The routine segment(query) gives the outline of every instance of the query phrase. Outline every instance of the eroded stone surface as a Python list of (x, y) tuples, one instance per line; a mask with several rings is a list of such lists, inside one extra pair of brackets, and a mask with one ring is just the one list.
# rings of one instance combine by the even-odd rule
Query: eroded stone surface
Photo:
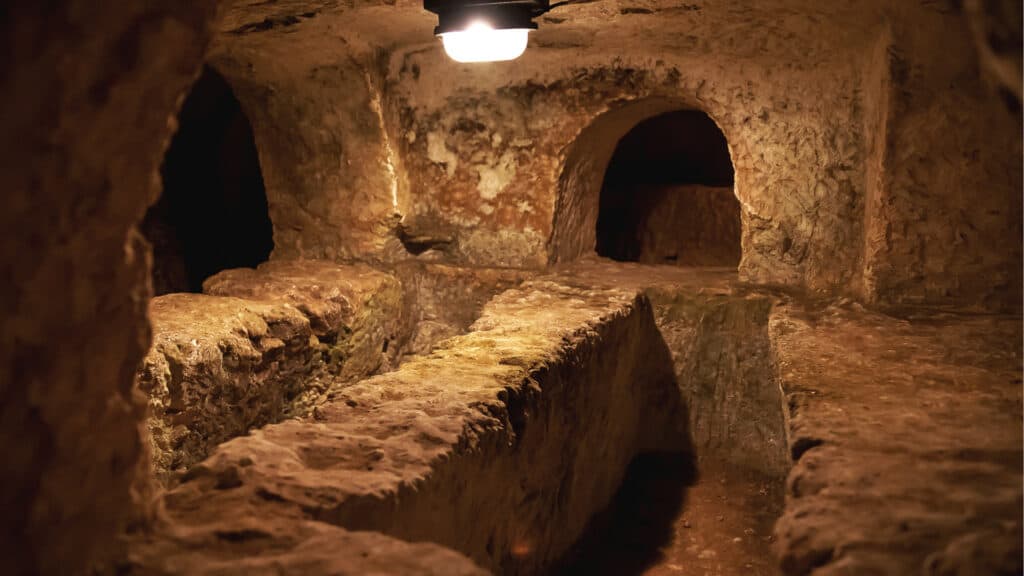
[(150, 413), (148, 424), (153, 445), (152, 464), (159, 478), (167, 479), (171, 473), (185, 469), (206, 456), (216, 445), (253, 427), (277, 420), (287, 412), (293, 399), (302, 392), (307, 380), (319, 364), (319, 352), (308, 320), (296, 308), (280, 303), (260, 303), (235, 298), (190, 294), (171, 294), (155, 298), (150, 304), (150, 317), (154, 327), (154, 346), (141, 364), (138, 379), (139, 387), (148, 397)]
[(159, 575), (181, 574), (211, 576), (245, 575), (272, 576), (278, 575), (341, 576), (385, 575), (402, 576), (482, 576), (488, 573), (457, 553), (429, 543), (407, 543), (373, 532), (352, 532), (319, 522), (296, 519), (279, 519), (269, 524), (266, 518), (246, 516), (243, 511), (224, 518), (220, 524), (205, 530), (171, 530), (146, 545), (136, 545), (120, 569), (135, 574)]
[[(630, 0), (575, 3), (545, 17), (528, 53), (518, 63), (461, 69), (444, 59), (420, 1), (226, 1), (212, 61), (231, 78), (255, 126), (272, 198), (281, 257), (408, 259), (395, 234), (401, 218), (423, 238), (436, 228), (445, 233), (453, 260), (524, 265), (544, 263), (563, 246), (569, 256), (588, 252), (590, 180), (601, 175), (601, 155), (573, 154), (586, 126), (628, 101), (667, 100), (671, 106), (703, 107), (719, 120), (732, 143), (745, 226), (744, 278), (848, 294), (883, 304), (898, 302), (967, 305), (991, 309), (1020, 306), (1020, 124), (981, 79), (962, 7), (975, 10), (978, 2), (827, 3), (810, 0), (737, 0), (685, 4)], [(178, 100), (205, 57), (218, 2), (58, 2), (10, 4), (2, 23), (12, 56), (3, 78), (4, 146), (8, 183), (0, 259), (5, 285), (0, 341), (3, 442), (10, 474), (3, 476), (3, 539), (14, 550), (8, 570), (47, 574), (76, 570), (109, 553), (109, 540), (143, 493), (142, 405), (132, 398), (132, 375), (146, 348), (147, 250), (132, 228), (156, 196), (156, 173)], [(611, 139), (652, 110), (598, 131)], [(958, 555), (985, 538), (966, 536), (949, 547)], [(1003, 74), (982, 60), (990, 75)]]
[(393, 369), (407, 355), (428, 353), (438, 342), (466, 332), (492, 294), (521, 281), (525, 273), (516, 270), (474, 269), (410, 262), (391, 273), (362, 264), (343, 265), (324, 261), (271, 261), (255, 269), (231, 269), (206, 280), (206, 294), (174, 294), (155, 298), (150, 308), (155, 344), (138, 372), (139, 389), (148, 396), (151, 416), (148, 423), (153, 446), (153, 468), (162, 482), (206, 457), (217, 444), (257, 427), (292, 416), (303, 416), (324, 402), (327, 394), (374, 374)]
[(479, 316), (486, 302), (496, 294), (536, 274), (525, 270), (497, 268), (471, 268), (434, 263), (408, 261), (396, 265), (395, 273), (401, 280), (407, 303), (406, 308), (416, 323), (405, 351), (408, 354), (427, 354), (440, 342), (450, 337), (466, 332)]
[(659, 334), (672, 357), (675, 381), (687, 410), (687, 429), (693, 454), (699, 461), (710, 461), (735, 467), (742, 472), (763, 475), (767, 481), (781, 482), (789, 468), (784, 425), (783, 404), (774, 368), (774, 358), (770, 348), (768, 327), (769, 313), (778, 296), (739, 283), (735, 270), (683, 268), (616, 263), (601, 259), (588, 258), (561, 269), (555, 275), (560, 281), (583, 286), (629, 288), (642, 291), (652, 303)]
[(210, 533), (238, 510), (272, 524), (282, 518), (310, 517), (349, 529), (381, 531), (404, 539), (433, 541), (465, 553), (486, 567), (508, 573), (532, 573), (566, 549), (593, 513), (609, 500), (631, 458), (640, 450), (685, 448), (685, 434), (678, 426), (678, 390), (673, 384), (671, 360), (659, 339), (648, 302), (634, 291), (574, 288), (546, 280), (507, 291), (487, 304), (468, 334), (453, 338), (428, 356), (413, 358), (398, 370), (346, 387), (308, 419), (271, 425), (220, 446), (210, 458), (190, 471), (184, 483), (163, 497), (169, 528)]
[(280, 257), (407, 259), (397, 235), (443, 246), (446, 259), (463, 264), (532, 267), (591, 253), (601, 178), (618, 140), (639, 122), (663, 112), (684, 109), (706, 110), (728, 137), (742, 209), (744, 257), (739, 269), (745, 279), (855, 296), (881, 303), (946, 303), (994, 309), (1015, 307), (1020, 285), (1020, 250), (1002, 250), (1000, 238), (1020, 236), (1019, 175), (1013, 168), (1020, 155), (1019, 120), (980, 77), (966, 13), (960, 4), (895, 4), (879, 1), (850, 5), (797, 0), (673, 4), (616, 0), (570, 4), (543, 18), (527, 53), (515, 63), (465, 66), (450, 62), (431, 33), (434, 19), (416, 1), (400, 0), (385, 6), (377, 2), (230, 3), (213, 56), (214, 65), (230, 77), (251, 116), (265, 156)]
[(47, 5), (30, 2), (6, 3), (0, 25), (6, 44), (0, 95), (0, 147), (3, 159), (5, 207), (0, 214), (0, 395), (0, 441), (5, 457), (5, 473), (0, 476), (0, 536), (5, 554), (4, 571), (11, 574), (68, 574), (110, 554), (115, 534), (130, 517), (138, 516), (148, 474), (143, 436), (144, 403), (133, 394), (133, 374), (150, 343), (146, 315), (148, 297), (148, 249), (134, 228), (158, 193), (156, 172), (173, 127), (176, 103), (196, 76), (211, 39), (214, 1), (125, 3), (109, 0), (88, 3), (61, 0)]
[(261, 265), (256, 269), (236, 269), (223, 272), (204, 282), (204, 292), (211, 294), (291, 304), (308, 318), (315, 335), (324, 344), (328, 371), (342, 381), (350, 381), (393, 367), (411, 331), (410, 320), (404, 312), (402, 285), (395, 276), (364, 264), (340, 265), (332, 262), (309, 260), (276, 260)]
[(901, 319), (867, 312), (854, 306), (813, 309), (791, 304), (777, 308), (771, 315), (772, 346), (788, 403), (790, 446), (797, 461), (789, 478), (786, 510), (776, 529), (781, 563), (788, 574), (1015, 574), (1021, 571), (1021, 318), (931, 314)]
[[(1007, 513), (1020, 505), (1019, 318), (922, 314), (907, 321), (853, 307), (802, 304), (799, 295), (767, 292), (737, 283), (735, 271), (657, 267), (586, 260), (503, 293), (488, 303), (469, 333), (446, 340), (430, 355), (412, 358), (398, 370), (339, 389), (310, 418), (271, 425), (222, 445), (162, 500), (166, 524), (137, 549), (134, 570), (143, 573), (157, 562), (183, 554), (176, 532), (195, 536), (189, 547), (218, 549), (227, 516), (268, 525), (313, 520), (352, 530), (370, 530), (406, 540), (427, 540), (464, 553), (498, 573), (534, 573), (560, 556), (616, 488), (627, 463), (639, 451), (669, 448), (690, 451), (700, 466), (724, 463), (762, 478), (768, 491), (787, 469), (785, 447), (798, 462), (789, 477), (786, 510), (776, 529), (776, 548), (786, 574), (863, 572), (951, 574), (1012, 572), (1019, 554), (1019, 519)], [(432, 265), (435, 279), (470, 273)], [(297, 543), (271, 544), (277, 537), (269, 527), (265, 548), (303, 546)]]

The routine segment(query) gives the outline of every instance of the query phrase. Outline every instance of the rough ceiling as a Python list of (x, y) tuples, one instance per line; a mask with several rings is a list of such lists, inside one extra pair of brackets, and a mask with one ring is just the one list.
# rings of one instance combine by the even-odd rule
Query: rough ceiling
[[(719, 49), (755, 56), (766, 51), (777, 54), (792, 50), (807, 54), (807, 38), (818, 38), (820, 43), (810, 49), (832, 52), (838, 47), (862, 44), (867, 34), (880, 23), (888, 2), (818, 2), (811, 0), (731, 0), (714, 2), (654, 0), (587, 0), (571, 2), (540, 18), (540, 28), (533, 38), (533, 47), (564, 49), (596, 47), (603, 51), (614, 51), (639, 41), (652, 48), (677, 49), (713, 41)], [(257, 35), (264, 41), (301, 38), (307, 48), (317, 44), (338, 50), (345, 45), (365, 50), (423, 47), (433, 46), (434, 16), (422, 9), (422, 3), (416, 0), (374, 1), (296, 0), (265, 1), (237, 0), (224, 7), (219, 27), (221, 43), (230, 44), (233, 37)], [(921, 2), (924, 10), (946, 11), (944, 2)]]

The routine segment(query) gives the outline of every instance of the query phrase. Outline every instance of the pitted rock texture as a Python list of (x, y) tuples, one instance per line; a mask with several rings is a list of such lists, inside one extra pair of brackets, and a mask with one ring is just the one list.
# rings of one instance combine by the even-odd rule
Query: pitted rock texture
[[(396, 234), (401, 223), (450, 236), (451, 259), (529, 267), (590, 252), (592, 180), (602, 174), (602, 156), (577, 145), (597, 133), (609, 138), (665, 106), (618, 115), (631, 101), (703, 108), (719, 121), (733, 148), (744, 226), (743, 279), (847, 294), (878, 304), (939, 304), (987, 309), (1020, 308), (1020, 120), (982, 79), (1001, 74), (975, 54), (979, 26), (970, 27), (963, 8), (976, 12), (977, 1), (824, 3), (816, 0), (730, 0), (682, 4), (657, 0), (608, 0), (574, 3), (544, 17), (524, 59), (511, 64), (459, 67), (445, 60), (431, 31), (434, 21), (417, 0), (315, 0), (139, 3), (54, 1), (9, 3), (0, 24), (10, 47), (0, 90), (7, 189), (0, 228), (0, 275), (7, 280), (0, 306), (1, 437), (10, 473), (2, 476), (2, 541), (15, 551), (4, 568), (16, 573), (67, 573), (110, 554), (111, 536), (133, 514), (145, 490), (143, 403), (134, 397), (132, 377), (149, 344), (147, 248), (133, 227), (157, 196), (156, 175), (181, 98), (206, 58), (230, 80), (252, 122), (267, 179), (280, 258), (303, 256), (397, 260), (409, 258)], [(617, 116), (611, 125), (587, 132), (607, 111)], [(969, 550), (970, 537), (950, 549)]]
[(280, 518), (271, 523), (265, 519), (242, 514), (223, 518), (219, 525), (198, 530), (168, 530), (147, 544), (134, 546), (130, 556), (117, 567), (123, 573), (157, 575), (183, 574), (205, 576), (269, 576), (292, 575), (315, 576), (483, 576), (488, 573), (460, 554), (430, 543), (407, 543), (375, 532), (352, 532), (320, 522), (298, 519)]
[[(309, 419), (277, 423), (221, 445), (211, 457), (191, 470), (183, 483), (162, 498), (166, 522), (156, 535), (136, 542), (138, 558), (160, 559), (149, 547), (175, 547), (173, 533), (214, 535), (224, 523), (244, 518), (269, 526), (306, 517), (350, 529), (379, 531), (404, 539), (433, 541), (463, 552), (487, 568), (505, 573), (533, 573), (567, 549), (595, 511), (607, 503), (631, 458), (641, 450), (686, 449), (677, 389), (674, 385), (671, 361), (654, 325), (649, 303), (634, 291), (574, 288), (545, 280), (506, 291), (487, 304), (468, 334), (451, 339), (429, 356), (413, 358), (396, 371), (344, 388)], [(134, 564), (133, 571), (145, 574), (153, 565)]]
[(474, 268), (434, 263), (408, 261), (395, 265), (394, 272), (401, 281), (407, 303), (405, 308), (415, 323), (410, 340), (405, 350), (406, 354), (427, 354), (443, 340), (467, 332), (480, 315), (485, 304), (495, 295), (537, 274), (525, 270), (501, 268)]
[(747, 294), (735, 289), (730, 293), (696, 292), (663, 285), (654, 285), (647, 292), (655, 307), (657, 324), (673, 356), (676, 379), (688, 407), (690, 431), (694, 452), (699, 459), (713, 461), (762, 475), (766, 480), (781, 483), (789, 468), (782, 400), (774, 370), (774, 361), (769, 344), (768, 317), (775, 299), (765, 294)]
[(171, 294), (154, 299), (150, 308), (155, 343), (138, 372), (138, 386), (149, 398), (153, 469), (163, 484), (202, 459), (218, 444), (255, 428), (287, 417), (307, 415), (332, 392), (374, 374), (394, 369), (408, 355), (427, 353), (440, 341), (466, 332), (487, 300), (497, 292), (522, 280), (524, 273), (516, 270), (474, 269), (410, 262), (389, 273), (366, 265), (307, 260), (296, 261), (274, 260), (254, 269), (235, 269), (222, 272), (204, 282), (205, 294)]
[(90, 563), (111, 555), (114, 536), (129, 519), (138, 515), (147, 476), (143, 423), (144, 403), (133, 392), (133, 373), (150, 345), (146, 314), (148, 297), (148, 249), (134, 228), (158, 194), (156, 172), (171, 133), (178, 101), (195, 77), (211, 39), (214, 1), (125, 3), (113, 0), (90, 2), (59, 0), (45, 4), (30, 2), (5, 3), (0, 24), (5, 43), (0, 95), (0, 148), (3, 152), (4, 206), (0, 216), (0, 398), (0, 441), (6, 468), (0, 479), (0, 532), (7, 574), (63, 574), (86, 570)]
[[(1019, 317), (961, 316), (922, 311), (905, 319), (742, 285), (734, 272), (585, 260), (506, 291), (488, 302), (469, 333), (443, 341), (430, 355), (414, 357), (396, 370), (333, 391), (311, 418), (271, 425), (222, 445), (161, 500), (161, 524), (133, 540), (129, 573), (183, 573), (181, 558), (225, 567), (245, 551), (284, 550), (279, 562), (296, 562), (290, 550), (312, 550), (304, 539), (331, 526), (438, 544), (463, 553), (496, 573), (539, 573), (568, 550), (592, 516), (606, 504), (633, 455), (653, 450), (682, 450), (697, 457), (698, 470), (717, 462), (760, 475), (768, 484), (779, 481), (793, 458), (776, 548), (785, 574), (998, 574), (1019, 572), (1021, 482)], [(311, 556), (311, 574), (364, 545), (356, 537), (332, 553)], [(475, 274), (433, 264), (433, 279)], [(409, 560), (401, 548), (383, 548), (400, 565)]]
[(571, 3), (542, 18), (527, 53), (516, 62), (467, 66), (451, 63), (432, 34), (433, 18), (415, 1), (230, 3), (211, 61), (229, 78), (253, 121), (266, 172), (280, 257), (365, 258), (388, 261), (409, 258), (399, 237), (438, 247), (449, 263), (533, 268), (592, 253), (600, 183), (618, 140), (644, 119), (675, 110), (702, 109), (714, 119), (728, 139), (742, 211), (743, 258), (739, 267), (743, 279), (865, 299), (879, 304), (940, 303), (991, 309), (1014, 308), (1021, 283), (1019, 249), (1004, 249), (1002, 239), (1019, 236), (1019, 120), (980, 75), (970, 22), (960, 3), (893, 3), (880, 0), (852, 5), (796, 0), (675, 4), (652, 0)]
[(945, 304), (982, 310), (1020, 312), (1021, 277), (1022, 189), (1024, 182), (1020, 168), (1022, 147), (1020, 115), (1010, 111), (997, 91), (979, 81), (979, 65), (965, 17), (956, 11), (925, 10), (918, 14), (892, 19), (889, 31), (879, 37), (869, 85), (875, 85), (865, 102), (866, 133), (875, 139), (866, 159), (868, 182), (865, 209), (864, 297), (874, 303), (893, 305)]
[(328, 390), (394, 367), (412, 331), (401, 285), (394, 276), (365, 265), (346, 265), (317, 261), (273, 261), (254, 269), (236, 269), (223, 272), (205, 281), (207, 295), (175, 294), (155, 298), (150, 309), (156, 343), (139, 370), (139, 388), (148, 395), (151, 414), (149, 424), (153, 445), (153, 466), (158, 478), (165, 482), (202, 459), (218, 444), (254, 428), (295, 415), (305, 415), (323, 399)]
[(769, 341), (769, 314), (778, 296), (738, 282), (735, 270), (616, 263), (604, 259), (586, 258), (558, 270), (554, 275), (557, 281), (580, 286), (640, 290), (651, 302), (660, 336), (672, 357), (674, 377), (688, 416), (687, 431), (692, 453), (698, 464), (705, 461), (732, 467), (742, 473), (753, 473), (780, 484), (789, 470), (789, 462), (783, 402), (775, 372), (775, 361)]
[(313, 332), (323, 346), (328, 371), (341, 381), (351, 381), (393, 367), (412, 330), (408, 316), (403, 310), (402, 284), (394, 275), (363, 264), (342, 265), (331, 262), (306, 260), (275, 260), (261, 265), (256, 269), (236, 269), (223, 272), (204, 282), (204, 293), (254, 300), (287, 303), (293, 306), (309, 319)]
[(155, 298), (150, 304), (150, 317), (154, 327), (154, 345), (139, 369), (138, 386), (148, 397), (150, 414), (148, 425), (152, 441), (152, 464), (159, 479), (167, 481), (175, 471), (182, 471), (203, 458), (218, 444), (257, 426), (278, 420), (287, 413), (292, 400), (302, 392), (305, 381), (321, 363), (309, 321), (296, 309), (285, 304), (252, 302), (240, 299), (193, 294), (171, 294)]
[(924, 574), (931, 575), (1021, 573), (1022, 446), (1021, 441), (1021, 318), (927, 313), (903, 319), (865, 311), (856, 306), (813, 308), (791, 303), (774, 309), (770, 321), (772, 345), (788, 407), (788, 430), (795, 466), (789, 478), (785, 513), (776, 527), (777, 551), (786, 574)]

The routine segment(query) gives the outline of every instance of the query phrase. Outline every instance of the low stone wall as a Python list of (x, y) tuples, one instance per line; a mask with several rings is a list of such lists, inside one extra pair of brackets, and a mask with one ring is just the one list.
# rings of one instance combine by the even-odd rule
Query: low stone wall
[[(566, 552), (618, 488), (627, 465), (639, 453), (668, 450), (695, 455), (699, 472), (716, 461), (779, 481), (788, 470), (785, 511), (776, 527), (776, 550), (785, 574), (1019, 573), (1021, 478), (1020, 317), (919, 313), (905, 319), (737, 283), (734, 271), (623, 264), (587, 260), (507, 290), (485, 303), (468, 333), (433, 342), (431, 354), (412, 356), (396, 370), (331, 389), (308, 417), (272, 424), (221, 445), (160, 500), (161, 521), (145, 534), (132, 534), (129, 557), (117, 568), (128, 574), (228, 574), (280, 570), (327, 575), (343, 564), (393, 574), (543, 573)], [(429, 265), (403, 280), (406, 300), (424, 298), (416, 317), (462, 327), (490, 286), (518, 280), (515, 271), (476, 272)]]
[(527, 270), (511, 268), (478, 268), (411, 260), (395, 264), (394, 272), (401, 282), (407, 303), (406, 308), (415, 325), (404, 353), (411, 355), (428, 353), (440, 342), (450, 337), (465, 333), (480, 315), (485, 303), (498, 293), (514, 286), (537, 274)]
[(171, 294), (154, 299), (149, 306), (155, 341), (138, 372), (138, 386), (148, 397), (150, 415), (148, 422), (152, 445), (152, 464), (158, 478), (168, 482), (175, 471), (182, 470), (205, 457), (216, 445), (257, 425), (279, 419), (285, 414), (290, 402), (301, 393), (304, 380), (321, 365), (309, 320), (295, 308), (284, 304), (196, 294)]
[(670, 284), (657, 284), (645, 291), (655, 306), (656, 323), (672, 354), (676, 380), (689, 413), (689, 430), (698, 461), (710, 460), (759, 475), (781, 486), (790, 466), (784, 422), (784, 408), (774, 368), (768, 333), (768, 319), (775, 299), (764, 293), (745, 294), (734, 288), (723, 290), (689, 290)]
[(204, 282), (204, 292), (217, 295), (234, 296), (251, 300), (287, 303), (308, 318), (322, 351), (324, 367), (336, 380), (351, 381), (394, 367), (412, 331), (413, 320), (404, 308), (402, 284), (394, 274), (362, 264), (341, 265), (331, 262), (308, 260), (274, 260), (261, 265), (256, 269), (235, 269), (222, 272)]
[[(594, 512), (606, 505), (617, 488), (628, 463), (638, 453), (651, 450), (686, 450), (685, 417), (674, 380), (670, 356), (655, 326), (649, 302), (636, 291), (575, 288), (546, 280), (506, 291), (487, 304), (470, 333), (450, 339), (430, 355), (409, 360), (398, 369), (344, 388), (308, 418), (271, 425), (221, 445), (210, 458), (190, 471), (182, 484), (163, 497), (164, 520), (151, 536), (137, 540), (126, 568), (135, 573), (184, 573), (170, 557), (221, 553), (223, 539), (258, 542), (262, 548), (277, 548), (282, 526), (304, 519), (317, 520), (351, 530), (372, 530), (408, 540), (428, 540), (458, 550), (487, 568), (507, 574), (539, 572), (572, 545)], [(178, 539), (189, 534), (187, 546)]]
[(816, 308), (792, 303), (774, 308), (770, 318), (771, 343), (787, 404), (789, 441), (795, 465), (788, 479), (786, 510), (776, 526), (776, 551), (786, 574), (911, 574), (944, 575), (1021, 573), (1022, 444), (1021, 317), (923, 313), (916, 317), (899, 318), (866, 311), (855, 305)]
[(255, 428), (287, 417), (307, 415), (334, 391), (377, 373), (395, 369), (405, 356), (429, 352), (439, 341), (465, 332), (479, 314), (484, 302), (495, 293), (521, 281), (527, 273), (515, 270), (462, 268), (418, 262), (401, 263), (394, 271), (382, 271), (364, 264), (339, 265), (328, 261), (271, 261), (255, 269), (235, 269), (222, 272), (204, 282), (205, 294), (172, 294), (155, 298), (149, 308), (155, 342), (139, 370), (136, 381), (149, 400), (152, 462), (157, 478), (165, 483), (203, 458), (218, 444)]

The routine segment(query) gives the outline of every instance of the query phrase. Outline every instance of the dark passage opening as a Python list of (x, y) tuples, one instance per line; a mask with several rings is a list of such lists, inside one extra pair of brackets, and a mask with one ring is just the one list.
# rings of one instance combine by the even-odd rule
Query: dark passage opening
[(229, 85), (217, 72), (207, 66), (184, 103), (179, 118), (179, 128), (172, 141), (161, 168), (163, 192), (158, 202), (149, 209), (142, 223), (142, 231), (153, 246), (153, 282), (156, 295), (174, 292), (200, 292), (205, 279), (222, 270), (239, 267), (253, 267), (267, 260), (273, 247), (272, 230), (265, 191), (252, 129)]
[(596, 574), (612, 574), (626, 576), (641, 574), (664, 558), (662, 549), (672, 543), (674, 524), (686, 502), (686, 489), (697, 481), (697, 470), (692, 456), (684, 453), (658, 452), (638, 455), (628, 467), (622, 484), (609, 506), (592, 518), (580, 539), (549, 572), (549, 576), (580, 576)]
[(709, 116), (697, 110), (683, 110), (660, 115), (641, 122), (620, 140), (606, 171), (601, 193), (597, 230), (597, 253), (621, 261), (636, 261), (651, 264), (672, 264), (684, 266), (737, 266), (741, 256), (740, 206), (733, 191), (733, 169), (725, 136)]

